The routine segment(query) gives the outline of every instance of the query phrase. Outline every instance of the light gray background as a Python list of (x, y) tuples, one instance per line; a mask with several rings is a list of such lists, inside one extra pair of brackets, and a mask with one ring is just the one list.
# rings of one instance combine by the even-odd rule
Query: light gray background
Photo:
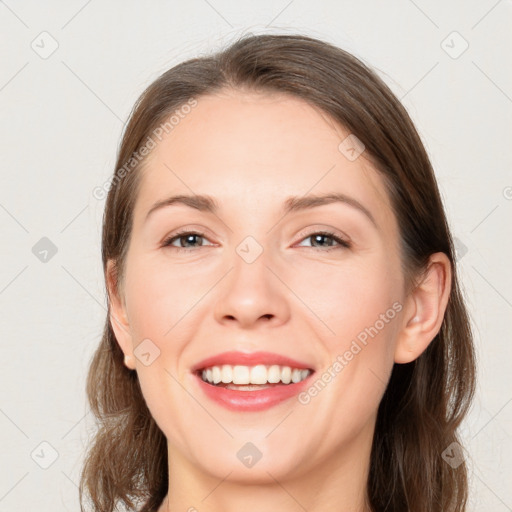
[[(136, 98), (162, 71), (184, 59), (215, 49), (244, 32), (298, 32), (328, 40), (356, 54), (376, 69), (405, 104), (420, 131), (435, 167), (454, 235), (459, 239), (461, 273), (474, 323), (479, 362), (479, 385), (474, 407), (463, 431), (472, 472), (470, 511), (512, 511), (512, 390), (510, 373), (512, 292), (510, 223), (512, 208), (511, 142), (512, 98), (511, 46), (512, 10), (511, 1), (367, 1), (289, 0), (252, 2), (224, 0), (160, 1), (90, 1), (48, 2), (0, 0), (0, 141), (0, 222), (1, 234), (0, 299), (2, 360), (0, 406), (1, 451), (0, 510), (78, 511), (77, 484), (85, 443), (94, 425), (85, 398), (85, 377), (90, 357), (99, 341), (106, 312), (106, 304), (100, 256), (101, 217), (105, 203), (92, 197), (92, 190), (111, 176), (122, 127)], [(31, 250), (43, 236), (51, 240), (58, 251), (44, 263)], [(55, 52), (48, 56), (53, 44), (59, 44)]]

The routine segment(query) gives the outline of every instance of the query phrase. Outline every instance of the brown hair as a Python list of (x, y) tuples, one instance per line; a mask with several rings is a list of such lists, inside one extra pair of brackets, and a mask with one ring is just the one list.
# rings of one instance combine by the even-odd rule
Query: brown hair
[[(366, 154), (384, 178), (400, 230), (403, 269), (409, 283), (422, 276), (431, 254), (442, 251), (449, 257), (452, 267), (451, 293), (440, 331), (425, 351), (412, 363), (394, 365), (390, 380), (378, 410), (367, 485), (367, 500), (372, 511), (459, 512), (465, 510), (468, 494), (467, 468), (464, 462), (454, 468), (443, 460), (442, 452), (454, 442), (458, 442), (457, 429), (468, 410), (474, 393), (476, 372), (471, 327), (458, 281), (452, 240), (431, 164), (418, 134), (406, 110), (376, 73), (355, 57), (332, 44), (302, 35), (245, 35), (223, 50), (211, 55), (186, 61), (165, 72), (144, 91), (135, 105), (123, 136), (104, 212), (102, 240), (102, 254), (105, 280), (108, 260), (114, 260), (118, 287), (122, 287), (124, 262), (131, 233), (133, 209), (140, 183), (140, 170), (145, 160), (133, 161), (134, 156), (157, 126), (192, 99), (227, 88), (256, 91), (289, 93), (320, 109), (359, 138), (366, 148)], [(83, 466), (80, 484), (80, 501), (83, 510), (84, 492), (89, 493), (94, 511), (112, 512), (120, 502), (134, 511), (151, 512), (160, 506), (168, 490), (167, 446), (165, 437), (153, 419), (143, 397), (136, 372), (128, 370), (107, 316), (101, 341), (91, 363), (87, 381), (87, 396), (99, 425)]]

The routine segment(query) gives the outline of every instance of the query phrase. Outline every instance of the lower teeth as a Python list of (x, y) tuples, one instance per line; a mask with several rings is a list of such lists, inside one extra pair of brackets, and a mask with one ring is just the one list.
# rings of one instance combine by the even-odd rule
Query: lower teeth
[(227, 389), (243, 391), (254, 391), (268, 388), (278, 386), (284, 384), (282, 382), (276, 383), (268, 383), (264, 385), (246, 384), (248, 385), (238, 385), (231, 383), (226, 384), (221, 382), (216, 384), (205, 381), (203, 381), (209, 384), (218, 387), (222, 387)]
[(244, 391), (250, 391), (264, 389), (265, 389), (273, 386), (269, 385), (236, 385), (231, 383), (224, 386), (228, 389)]

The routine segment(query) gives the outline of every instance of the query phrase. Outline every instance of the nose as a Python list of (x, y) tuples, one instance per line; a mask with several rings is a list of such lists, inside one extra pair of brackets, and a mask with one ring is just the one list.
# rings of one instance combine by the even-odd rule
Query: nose
[(242, 328), (247, 329), (255, 328), (261, 324), (276, 326), (280, 325), (288, 321), (290, 313), (287, 288), (277, 276), (276, 269), (270, 267), (264, 252), (253, 262), (249, 263), (238, 257), (234, 259), (234, 265), (221, 284), (218, 298), (215, 304), (214, 314), (217, 321), (226, 325), (235, 324)]

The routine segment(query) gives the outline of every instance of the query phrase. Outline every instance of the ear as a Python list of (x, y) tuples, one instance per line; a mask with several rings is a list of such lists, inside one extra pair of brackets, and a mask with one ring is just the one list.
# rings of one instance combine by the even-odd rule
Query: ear
[(106, 276), (107, 288), (109, 300), (109, 320), (117, 341), (125, 356), (124, 361), (125, 365), (131, 370), (135, 370), (135, 362), (133, 352), (133, 344), (126, 309), (124, 298), (120, 292), (116, 265), (113, 260), (108, 260), (107, 265)]
[(449, 259), (445, 253), (435, 253), (430, 258), (427, 269), (421, 281), (410, 294), (407, 299), (402, 325), (395, 348), (395, 355), (394, 359), (396, 363), (408, 363), (419, 357), (437, 335), (441, 327), (451, 291), (452, 267)]

